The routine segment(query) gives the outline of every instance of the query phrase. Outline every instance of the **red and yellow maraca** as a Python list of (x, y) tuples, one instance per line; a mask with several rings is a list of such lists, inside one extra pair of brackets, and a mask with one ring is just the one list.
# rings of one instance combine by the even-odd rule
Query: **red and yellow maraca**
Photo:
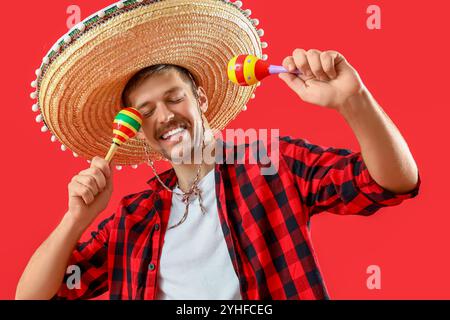
[(137, 109), (133, 108), (125, 108), (120, 111), (115, 118), (113, 124), (113, 142), (109, 151), (105, 159), (110, 163), (119, 147), (135, 136), (140, 129), (142, 125), (143, 118), (141, 114)]
[[(270, 75), (282, 73), (286, 73), (290, 72), (283, 67), (275, 65), (270, 65), (266, 62), (253, 55), (238, 55), (231, 59), (228, 65), (228, 76), (230, 81), (241, 86), (251, 86), (256, 84), (261, 81), (265, 78)], [(300, 74), (300, 70), (296, 70), (290, 73), (296, 74)]]

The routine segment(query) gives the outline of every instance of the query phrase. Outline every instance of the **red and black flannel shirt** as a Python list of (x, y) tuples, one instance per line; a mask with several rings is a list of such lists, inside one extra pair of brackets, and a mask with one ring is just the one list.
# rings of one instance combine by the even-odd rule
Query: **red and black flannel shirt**
[[(381, 207), (397, 205), (405, 199), (415, 197), (418, 193), (420, 181), (414, 190), (406, 194), (395, 194), (379, 186), (371, 177), (360, 154), (343, 149), (326, 148), (285, 137), (279, 139), (279, 171), (272, 175), (261, 175), (261, 164), (229, 164), (229, 160), (215, 166), (216, 193), (219, 217), (231, 260), (239, 280), (242, 299), (327, 299), (328, 295), (317, 264), (310, 237), (309, 222), (312, 215), (326, 211), (342, 215), (372, 215)], [(150, 189), (123, 198), (115, 214), (101, 223), (89, 241), (78, 244), (70, 260), (70, 265), (78, 265), (81, 270), (81, 289), (68, 290), (65, 280), (54, 299), (89, 299), (109, 291), (109, 299), (155, 299), (157, 288), (157, 276), (163, 241), (171, 207), (172, 194), (166, 190), (154, 178), (149, 181)], [(171, 188), (176, 185), (176, 176), (173, 169), (162, 174), (161, 178)], [(245, 151), (248, 157), (251, 147), (246, 144)], [(225, 154), (228, 146), (222, 142)]]

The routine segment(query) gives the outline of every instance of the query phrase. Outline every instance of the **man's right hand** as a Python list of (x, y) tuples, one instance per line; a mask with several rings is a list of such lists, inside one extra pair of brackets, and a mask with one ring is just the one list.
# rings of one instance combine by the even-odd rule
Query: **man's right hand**
[(107, 206), (112, 194), (113, 186), (112, 169), (106, 160), (97, 157), (92, 160), (90, 168), (82, 171), (72, 179), (68, 186), (69, 202), (69, 207), (60, 224), (35, 252), (30, 260), (19, 281), (16, 291), (16, 300), (48, 300), (56, 295), (63, 282), (69, 261), (75, 247), (83, 233), (93, 221)]
[(86, 229), (102, 211), (106, 209), (111, 197), (113, 189), (113, 170), (105, 159), (96, 156), (92, 161), (89, 169), (81, 171), (78, 175), (74, 176), (68, 186), (68, 191), (69, 201), (67, 214), (71, 217), (79, 228)]

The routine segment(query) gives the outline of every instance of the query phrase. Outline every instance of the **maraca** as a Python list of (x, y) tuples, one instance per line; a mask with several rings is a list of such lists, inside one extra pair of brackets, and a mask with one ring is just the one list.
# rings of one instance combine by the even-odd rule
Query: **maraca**
[(119, 147), (130, 139), (134, 137), (140, 129), (142, 124), (143, 119), (140, 112), (134, 108), (125, 108), (120, 111), (115, 118), (113, 125), (113, 142), (109, 151), (105, 159), (106, 161), (111, 162), (114, 155)]
[[(273, 74), (286, 73), (290, 72), (281, 66), (270, 65), (266, 62), (253, 55), (239, 55), (231, 59), (228, 65), (228, 77), (232, 82), (242, 86), (249, 86), (254, 85), (261, 81), (268, 76)], [(296, 74), (300, 74), (300, 70), (296, 70), (291, 73)]]

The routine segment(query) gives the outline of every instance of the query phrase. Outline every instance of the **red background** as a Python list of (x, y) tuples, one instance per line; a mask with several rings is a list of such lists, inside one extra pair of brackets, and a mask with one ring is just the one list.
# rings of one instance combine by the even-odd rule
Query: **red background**
[[(276, 2), (247, 0), (242, 8), (250, 8), (266, 33), (263, 39), (269, 43), (268, 53), (270, 63), (278, 64), (297, 47), (339, 50), (359, 72), (368, 88), (398, 126), (408, 142), (418, 164), (423, 182), (420, 196), (397, 207), (388, 208), (370, 217), (345, 217), (323, 214), (312, 219), (312, 237), (324, 278), (332, 299), (413, 299), (450, 299), (450, 261), (448, 249), (450, 215), (447, 207), (449, 174), (446, 168), (449, 157), (449, 146), (443, 141), (448, 134), (449, 104), (447, 100), (449, 68), (448, 58), (449, 14), (448, 1), (335, 1), (331, 0), (313, 1), (281, 0)], [(1, 196), (0, 269), (0, 299), (13, 299), (17, 282), (30, 256), (59, 222), (66, 210), (67, 200), (67, 185), (73, 175), (87, 167), (86, 161), (73, 158), (71, 152), (61, 152), (59, 145), (50, 143), (50, 134), (42, 134), (34, 119), (36, 115), (31, 111), (30, 84), (43, 56), (58, 38), (66, 31), (67, 7), (72, 4), (80, 5), (83, 18), (111, 3), (105, 0), (79, 0), (72, 2), (65, 0), (28, 1), (19, 7), (15, 2), (4, 2), (0, 11), (3, 48), (0, 52), (3, 63), (1, 83), (4, 114), (1, 166), (2, 170)], [(276, 77), (265, 80), (248, 106), (250, 110), (240, 115), (229, 128), (279, 128), (281, 134), (304, 138), (321, 145), (359, 149), (356, 140), (342, 118), (335, 112), (304, 103)], [(127, 168), (115, 174), (115, 190), (109, 207), (100, 219), (110, 214), (124, 195), (142, 190), (151, 173), (148, 167), (141, 166), (138, 170)], [(369, 30), (366, 26), (366, 9), (372, 3), (381, 7), (382, 30)], [(381, 290), (368, 290), (366, 268), (370, 265), (381, 266)]]

